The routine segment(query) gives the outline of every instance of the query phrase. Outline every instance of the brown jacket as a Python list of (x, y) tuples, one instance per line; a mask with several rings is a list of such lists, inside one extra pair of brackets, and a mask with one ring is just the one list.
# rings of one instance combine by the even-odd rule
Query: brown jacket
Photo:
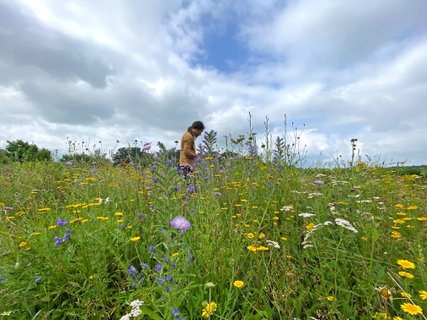
[(193, 166), (194, 164), (194, 160), (197, 156), (197, 154), (195, 150), (195, 139), (189, 131), (186, 131), (183, 135), (181, 140), (180, 153), (180, 161), (179, 159), (180, 166)]

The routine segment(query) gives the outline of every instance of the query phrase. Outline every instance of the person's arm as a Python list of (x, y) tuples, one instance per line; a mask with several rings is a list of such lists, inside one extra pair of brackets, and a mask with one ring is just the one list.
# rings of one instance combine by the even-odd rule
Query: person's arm
[(185, 156), (190, 159), (193, 159), (197, 157), (197, 154), (194, 149), (194, 141), (192, 137), (190, 136), (186, 137), (184, 139), (183, 147), (184, 145), (183, 151)]

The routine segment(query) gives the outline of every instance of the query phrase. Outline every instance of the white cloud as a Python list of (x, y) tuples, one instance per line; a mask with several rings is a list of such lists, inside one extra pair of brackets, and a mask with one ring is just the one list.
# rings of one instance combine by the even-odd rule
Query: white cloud
[[(283, 133), (283, 118), (286, 113), (289, 124), (304, 129), (300, 139), (301, 146), (306, 146), (311, 159), (332, 159), (341, 154), (348, 159), (351, 151), (350, 138), (357, 138), (361, 154), (381, 154), (388, 158), (421, 164), (427, 162), (426, 145), (427, 112), (424, 106), (427, 96), (427, 2), (396, 0), (392, 5), (386, 0), (364, 1), (356, 3), (326, 0), (312, 1), (253, 1), (250, 6), (228, 0), (216, 1), (104, 1), (101, 9), (98, 2), (42, 0), (11, 2), (0, 1), (0, 67), (0, 109), (3, 121), (0, 125), (0, 148), (4, 147), (6, 140), (23, 139), (51, 149), (63, 149), (67, 139), (87, 141), (101, 141), (104, 149), (117, 147), (116, 139), (123, 145), (135, 142), (162, 141), (171, 146), (194, 120), (203, 120), (208, 130), (218, 130), (218, 141), (230, 132), (233, 136), (249, 131), (248, 116), (251, 111), (253, 125), (259, 141), (263, 139), (264, 121), (268, 116), (272, 134), (279, 136)], [(225, 32), (231, 22), (238, 33), (232, 36), (239, 41), (240, 50), (246, 50), (246, 60), (240, 61), (238, 69), (228, 73), (202, 63), (209, 54), (204, 44), (207, 36), (215, 29)]]

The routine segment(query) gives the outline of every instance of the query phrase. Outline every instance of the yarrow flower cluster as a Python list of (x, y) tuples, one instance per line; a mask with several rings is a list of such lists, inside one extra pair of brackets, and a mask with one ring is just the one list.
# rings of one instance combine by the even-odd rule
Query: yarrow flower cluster
[(128, 320), (133, 317), (134, 318), (136, 318), (143, 313), (142, 312), (140, 309), (140, 306), (145, 302), (138, 300), (134, 300), (129, 304), (132, 308), (132, 310), (128, 313), (120, 318), (120, 320)]

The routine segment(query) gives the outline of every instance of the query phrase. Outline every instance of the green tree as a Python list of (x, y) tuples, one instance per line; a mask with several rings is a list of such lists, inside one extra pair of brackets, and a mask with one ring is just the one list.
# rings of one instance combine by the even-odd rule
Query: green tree
[(52, 161), (52, 154), (49, 150), (45, 149), (39, 149), (35, 144), (31, 144), (22, 140), (17, 140), (15, 141), (7, 141), (7, 145), (5, 149), (7, 157), (13, 162), (36, 161)]
[(154, 158), (152, 154), (145, 151), (138, 147), (123, 147), (118, 149), (116, 153), (112, 156), (113, 164), (115, 165), (126, 164), (124, 165), (133, 164), (143, 164), (152, 163)]

